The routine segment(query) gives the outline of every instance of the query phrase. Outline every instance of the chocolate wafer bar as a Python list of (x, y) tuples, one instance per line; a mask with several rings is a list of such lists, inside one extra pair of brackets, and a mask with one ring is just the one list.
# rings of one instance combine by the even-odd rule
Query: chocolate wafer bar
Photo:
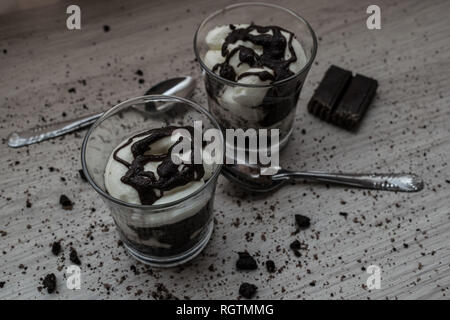
[(331, 122), (344, 128), (353, 129), (359, 124), (375, 95), (378, 84), (376, 80), (358, 74), (354, 77), (353, 77), (339, 104), (333, 113), (331, 118)]
[(353, 77), (350, 71), (332, 65), (328, 70), (315, 92), (308, 105), (309, 112), (328, 122), (349, 130), (355, 129), (360, 122), (373, 99), (375, 95), (378, 84), (376, 80), (367, 77), (359, 74)]
[(342, 96), (352, 77), (352, 73), (339, 67), (332, 65), (327, 71), (315, 92), (308, 105), (308, 111), (326, 121), (329, 121), (330, 117), (334, 110), (333, 110), (338, 104)]

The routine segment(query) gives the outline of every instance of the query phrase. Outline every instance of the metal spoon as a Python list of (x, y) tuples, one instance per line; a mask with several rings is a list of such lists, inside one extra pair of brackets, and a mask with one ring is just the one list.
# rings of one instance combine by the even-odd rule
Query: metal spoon
[(235, 164), (233, 165), (224, 165), (222, 172), (229, 180), (238, 184), (243, 188), (255, 192), (267, 192), (278, 188), (290, 180), (304, 180), (338, 184), (347, 186), (388, 191), (411, 192), (416, 192), (422, 190), (424, 185), (422, 179), (414, 174), (366, 174), (344, 173), (329, 173), (313, 171), (309, 172), (291, 171), (280, 168), (274, 175), (260, 175), (260, 166), (245, 164)]
[[(15, 148), (39, 142), (60, 136), (90, 125), (94, 123), (103, 113), (97, 113), (71, 120), (51, 124), (43, 126), (39, 126), (20, 132), (13, 132), (8, 138), (8, 145)], [(174, 95), (185, 98), (189, 97), (195, 88), (195, 80), (189, 76), (181, 76), (163, 81), (150, 88), (144, 95), (158, 94), (169, 95)], [(160, 105), (156, 108), (155, 104), (147, 103), (145, 106), (145, 112), (151, 115), (166, 112), (175, 105), (172, 103)]]

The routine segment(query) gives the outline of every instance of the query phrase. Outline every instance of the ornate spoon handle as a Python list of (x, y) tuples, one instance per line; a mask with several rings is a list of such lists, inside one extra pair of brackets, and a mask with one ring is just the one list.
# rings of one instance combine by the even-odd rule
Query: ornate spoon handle
[(80, 118), (42, 126), (35, 127), (31, 129), (25, 131), (19, 132), (13, 132), (8, 138), (8, 145), (11, 147), (19, 147), (35, 143), (52, 138), (63, 135), (70, 132), (74, 131), (92, 124), (103, 114), (101, 113), (85, 116)]
[(325, 182), (371, 189), (390, 191), (411, 192), (416, 192), (423, 189), (424, 184), (421, 178), (414, 174), (364, 174), (342, 173), (306, 172), (296, 172), (283, 169), (271, 177), (273, 180), (296, 179), (303, 179), (313, 181)]

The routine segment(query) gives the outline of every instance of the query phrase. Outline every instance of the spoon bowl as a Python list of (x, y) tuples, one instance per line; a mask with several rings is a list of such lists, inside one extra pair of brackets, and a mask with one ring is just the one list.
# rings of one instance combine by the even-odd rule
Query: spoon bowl
[(258, 167), (254, 166), (246, 165), (234, 164), (232, 165), (224, 165), (222, 170), (222, 174), (230, 181), (238, 185), (247, 191), (263, 193), (273, 191), (279, 188), (285, 184), (289, 179), (279, 180), (273, 180), (271, 176), (260, 175)]
[[(144, 95), (158, 95), (160, 94), (177, 96), (182, 97), (186, 97), (190, 96), (196, 85), (195, 81), (192, 77), (188, 76), (181, 77), (171, 78), (161, 82), (150, 88)], [(144, 112), (147, 112), (151, 114), (160, 114), (167, 111), (172, 108), (177, 104), (172, 102), (162, 104), (157, 106), (154, 102), (147, 102), (145, 105)]]

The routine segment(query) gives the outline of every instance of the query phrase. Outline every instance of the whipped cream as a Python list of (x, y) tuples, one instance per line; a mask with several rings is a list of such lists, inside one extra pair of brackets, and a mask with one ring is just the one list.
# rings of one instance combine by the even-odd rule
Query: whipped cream
[[(226, 25), (218, 26), (209, 31), (205, 39), (207, 45), (209, 49), (206, 53), (204, 59), (204, 63), (209, 69), (213, 70), (216, 65), (224, 62), (226, 58), (222, 53), (222, 48), (228, 35), (235, 30), (248, 28), (250, 24), (236, 24), (234, 25)], [(288, 43), (292, 34), (292, 44), (297, 60), (289, 64), (289, 70), (293, 72), (294, 74), (298, 72), (306, 65), (307, 61), (303, 48), (294, 35), (289, 32), (281, 29), (281, 34)], [(237, 41), (228, 45), (229, 52), (230, 51), (240, 46), (252, 49), (260, 56), (264, 53), (263, 47), (250, 41), (237, 40)], [(241, 61), (238, 54), (234, 54), (230, 59), (230, 64), (234, 69), (238, 78), (243, 73), (252, 68), (246, 63)], [(258, 35), (267, 34), (273, 36), (273, 31), (271, 30), (264, 33), (261, 33), (256, 30), (253, 30), (248, 34), (257, 36)], [(288, 45), (285, 46), (284, 53), (284, 60), (291, 58), (291, 52)], [(267, 71), (273, 73), (273, 70), (267, 67), (259, 67), (257, 71)], [(266, 81), (259, 80), (259, 82), (253, 84), (266, 84)], [(238, 79), (236, 82), (244, 82)]]
[[(286, 30), (276, 27), (263, 27), (245, 24), (218, 26), (208, 32), (205, 40), (209, 49), (204, 56), (204, 62), (207, 67), (228, 80), (251, 85), (267, 85), (297, 73), (306, 65), (307, 61), (303, 48), (293, 34)], [(220, 100), (230, 111), (239, 112), (242, 107), (255, 107), (261, 104), (269, 88), (255, 88), (226, 86)], [(283, 52), (275, 52), (269, 42), (276, 42), (281, 39), (281, 44), (276, 46), (278, 50), (283, 50)], [(247, 116), (251, 119), (257, 120), (259, 116), (250, 110)], [(293, 61), (288, 62), (295, 54)]]
[[(135, 159), (132, 151), (132, 147), (135, 143), (148, 137), (149, 135), (137, 135), (129, 139), (124, 140), (119, 146), (115, 148), (110, 156), (105, 169), (104, 178), (106, 190), (112, 196), (125, 202), (133, 204), (142, 204), (139, 192), (135, 187), (122, 181), (122, 177), (126, 176), (132, 166)], [(151, 204), (158, 205), (175, 201), (185, 197), (193, 193), (204, 185), (205, 181), (209, 179), (213, 173), (213, 165), (209, 165), (203, 162), (204, 175), (199, 179), (194, 179), (171, 189), (163, 191), (155, 188), (153, 191), (158, 199)], [(180, 138), (180, 134), (171, 134), (171, 135), (163, 137), (147, 146), (144, 156), (155, 156), (167, 154), (169, 150)], [(158, 182), (161, 178), (157, 170), (163, 161), (148, 161), (143, 167), (143, 171), (151, 173)], [(182, 171), (184, 164), (180, 164), (177, 168), (178, 173), (173, 174), (178, 175)], [(203, 156), (208, 156), (203, 151)], [(146, 178), (144, 174), (143, 178)]]

